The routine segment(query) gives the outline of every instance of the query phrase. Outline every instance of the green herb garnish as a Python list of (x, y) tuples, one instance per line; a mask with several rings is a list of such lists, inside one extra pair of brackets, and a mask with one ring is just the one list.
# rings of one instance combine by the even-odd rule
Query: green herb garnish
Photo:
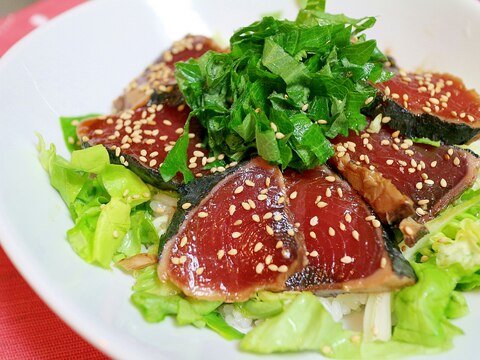
[[(207, 131), (206, 144), (213, 155), (225, 154), (231, 161), (237, 161), (256, 154), (275, 164), (300, 170), (311, 168), (324, 163), (334, 154), (329, 139), (341, 134), (346, 136), (349, 130), (361, 131), (367, 123), (360, 111), (367, 98), (374, 95), (376, 91), (369, 83), (387, 80), (390, 74), (382, 70), (386, 57), (378, 50), (375, 40), (366, 40), (362, 32), (375, 24), (375, 18), (352, 19), (342, 15), (332, 15), (324, 13), (324, 1), (309, 1), (306, 8), (300, 11), (296, 21), (280, 20), (271, 17), (267, 17), (235, 32), (230, 41), (230, 53), (207, 52), (200, 58), (177, 64), (175, 73), (181, 91), (194, 116), (198, 118)], [(168, 172), (185, 170), (186, 153), (168, 154), (165, 163), (172, 165), (168, 158), (175, 155), (177, 167)]]

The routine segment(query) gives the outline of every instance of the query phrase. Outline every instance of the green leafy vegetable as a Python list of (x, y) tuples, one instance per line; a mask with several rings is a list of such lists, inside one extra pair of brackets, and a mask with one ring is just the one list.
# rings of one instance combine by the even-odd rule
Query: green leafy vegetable
[(83, 120), (100, 116), (97, 114), (90, 114), (88, 115), (72, 117), (60, 117), (60, 123), (62, 131), (64, 138), (65, 144), (70, 152), (76, 150), (80, 150), (81, 148), (80, 142), (77, 136), (77, 131), (76, 133), (78, 123)]
[(39, 137), (38, 149), (40, 162), (49, 175), (52, 186), (57, 190), (68, 207), (75, 223), (73, 227), (67, 231), (67, 239), (74, 251), (86, 261), (109, 269), (112, 260), (116, 260), (139, 253), (142, 245), (150, 245), (158, 243), (159, 238), (151, 221), (151, 214), (141, 205), (151, 198), (150, 190), (137, 175), (122, 166), (110, 165), (108, 154), (105, 148), (100, 145), (85, 149), (73, 151), (71, 162), (56, 154), (55, 146), (51, 145), (47, 150), (43, 138)]
[[(207, 132), (207, 144), (213, 155), (225, 154), (231, 161), (238, 161), (255, 153), (283, 168), (291, 167), (299, 170), (308, 169), (324, 162), (334, 154), (329, 139), (339, 134), (347, 135), (350, 129), (361, 130), (367, 123), (360, 111), (368, 97), (374, 95), (375, 89), (368, 83), (387, 80), (390, 74), (383, 72), (383, 64), (386, 58), (378, 49), (374, 40), (367, 40), (361, 33), (375, 24), (375, 18), (352, 19), (342, 15), (324, 14), (325, 1), (309, 1), (305, 9), (300, 12), (296, 21), (278, 20), (272, 17), (267, 17), (235, 32), (230, 41), (231, 52), (227, 53), (208, 52), (200, 58), (176, 64), (175, 76), (187, 103)], [(167, 180), (179, 171), (189, 180), (186, 164), (186, 137), (177, 142), (177, 151), (170, 151), (161, 170), (162, 176)], [(318, 124), (317, 120), (324, 120), (327, 124)]]

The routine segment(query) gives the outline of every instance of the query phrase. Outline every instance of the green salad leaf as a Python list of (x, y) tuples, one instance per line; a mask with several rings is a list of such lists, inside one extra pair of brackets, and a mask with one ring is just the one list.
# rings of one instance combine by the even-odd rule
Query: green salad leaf
[(73, 227), (67, 231), (67, 240), (78, 255), (87, 262), (109, 269), (111, 262), (139, 253), (142, 245), (150, 245), (158, 243), (159, 237), (152, 222), (153, 217), (148, 209), (143, 204), (152, 198), (150, 188), (134, 173), (122, 166), (110, 164), (107, 150), (100, 145), (81, 150), (76, 150), (72, 152), (71, 162), (56, 154), (56, 149), (53, 144), (47, 149), (43, 138), (39, 137), (38, 149), (40, 162), (49, 175), (51, 184), (58, 192), (66, 204), (75, 223)]
[(65, 144), (70, 152), (81, 149), (81, 144), (78, 138), (77, 133), (77, 126), (80, 121), (87, 119), (93, 118), (99, 116), (98, 114), (89, 114), (87, 115), (71, 117), (60, 117), (60, 123), (64, 139)]

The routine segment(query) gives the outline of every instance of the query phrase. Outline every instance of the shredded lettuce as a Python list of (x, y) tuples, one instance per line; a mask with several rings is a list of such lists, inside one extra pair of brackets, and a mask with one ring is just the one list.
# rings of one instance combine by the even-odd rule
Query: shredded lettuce
[(98, 114), (90, 114), (88, 115), (72, 117), (60, 117), (60, 123), (62, 130), (66, 147), (71, 152), (75, 150), (81, 150), (81, 144), (78, 138), (77, 133), (77, 126), (79, 122), (86, 119), (93, 118), (99, 116)]
[(208, 301), (191, 298), (185, 296), (169, 282), (161, 282), (158, 278), (156, 270), (156, 266), (150, 266), (135, 273), (136, 282), (133, 288), (134, 292), (131, 297), (131, 301), (141, 313), (145, 320), (149, 322), (161, 322), (167, 315), (175, 316), (176, 320), (179, 325), (186, 325), (190, 324), (200, 328), (207, 327), (218, 333), (225, 338), (229, 340), (240, 339), (244, 335), (226, 323), (222, 316), (217, 312), (218, 308), (222, 303), (218, 301)]
[(67, 233), (67, 240), (78, 255), (87, 262), (106, 268), (110, 268), (111, 263), (140, 252), (142, 244), (147, 245), (158, 243), (158, 235), (155, 233), (150, 212), (142, 204), (151, 199), (151, 193), (149, 187), (135, 174), (122, 166), (110, 164), (107, 150), (100, 145), (85, 149), (72, 151), (71, 162), (56, 154), (56, 149), (53, 144), (47, 149), (43, 138), (39, 137), (38, 148), (40, 162), (49, 175), (52, 186), (57, 190), (69, 209), (75, 224)]

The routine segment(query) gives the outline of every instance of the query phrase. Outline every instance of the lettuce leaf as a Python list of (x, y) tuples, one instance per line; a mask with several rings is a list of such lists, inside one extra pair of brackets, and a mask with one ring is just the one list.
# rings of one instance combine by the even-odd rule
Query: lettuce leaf
[(140, 252), (142, 244), (151, 245), (158, 243), (158, 237), (151, 221), (151, 214), (141, 205), (151, 198), (150, 188), (135, 174), (122, 166), (110, 164), (108, 153), (104, 147), (100, 145), (81, 150), (73, 151), (71, 162), (56, 154), (56, 149), (53, 144), (47, 149), (43, 138), (39, 135), (38, 149), (40, 162), (49, 175), (51, 184), (58, 192), (66, 204), (75, 223), (73, 227), (67, 231), (67, 240), (78, 255), (87, 262), (109, 269), (111, 262)]

